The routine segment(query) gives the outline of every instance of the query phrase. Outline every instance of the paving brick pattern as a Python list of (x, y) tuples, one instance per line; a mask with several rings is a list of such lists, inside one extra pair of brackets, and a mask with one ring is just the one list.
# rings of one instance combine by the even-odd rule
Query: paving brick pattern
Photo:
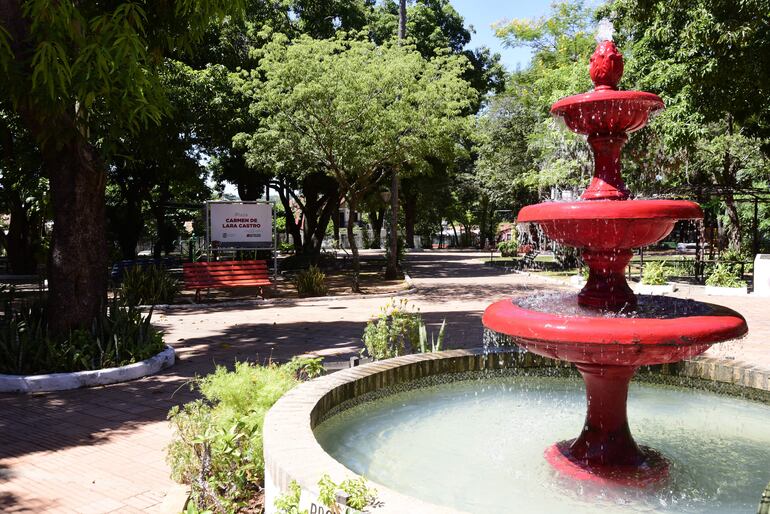
[[(164, 449), (172, 435), (165, 418), (169, 408), (195, 398), (187, 385), (194, 376), (208, 373), (217, 365), (231, 365), (236, 360), (285, 360), (296, 354), (309, 352), (340, 359), (356, 354), (360, 347), (360, 337), (365, 321), (387, 301), (381, 298), (352, 298), (334, 301), (321, 299), (278, 305), (248, 306), (214, 306), (172, 311), (156, 315), (156, 321), (166, 332), (166, 340), (177, 349), (177, 364), (161, 374), (128, 383), (77, 391), (28, 395), (0, 395), (0, 512), (63, 512), (93, 513), (116, 512), (176, 512), (184, 500), (183, 490), (170, 480)], [(537, 278), (503, 273), (480, 264), (485, 254), (466, 252), (423, 252), (409, 255), (410, 272), (419, 290), (409, 297), (418, 305), (427, 321), (437, 328), (443, 319), (447, 320), (447, 348), (479, 347), (481, 339), (481, 312), (492, 300), (560, 288)], [(751, 333), (746, 339), (710, 351), (711, 356), (770, 369), (770, 354), (765, 343), (770, 335), (770, 298), (706, 298), (699, 287), (682, 290), (677, 295), (728, 305), (746, 316)]]

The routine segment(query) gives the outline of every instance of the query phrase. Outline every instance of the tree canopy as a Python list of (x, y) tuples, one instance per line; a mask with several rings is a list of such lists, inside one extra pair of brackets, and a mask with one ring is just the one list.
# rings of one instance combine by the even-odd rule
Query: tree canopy
[[(316, 40), (304, 35), (289, 43), (285, 36), (277, 35), (265, 48), (258, 67), (245, 78), (242, 86), (253, 99), (251, 110), (261, 116), (261, 126), (254, 134), (241, 134), (240, 139), (248, 147), (247, 160), (256, 163), (268, 159), (273, 169), (278, 171), (289, 169), (300, 175), (319, 168), (335, 179), (350, 209), (354, 211), (386, 171), (393, 167), (407, 167), (416, 170), (427, 165), (427, 157), (450, 158), (459, 149), (458, 138), (467, 126), (467, 120), (462, 114), (476, 94), (462, 76), (468, 65), (464, 58), (443, 53), (427, 60), (412, 47), (395, 43), (375, 44), (364, 39), (344, 38)], [(350, 242), (357, 260), (357, 251), (349, 223), (348, 228)]]

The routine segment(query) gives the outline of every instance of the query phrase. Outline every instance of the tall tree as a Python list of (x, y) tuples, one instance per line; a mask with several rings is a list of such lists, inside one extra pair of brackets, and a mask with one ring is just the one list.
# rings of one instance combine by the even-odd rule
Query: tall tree
[[(357, 211), (362, 200), (387, 169), (406, 162), (419, 167), (428, 154), (451, 158), (456, 149), (457, 135), (467, 127), (467, 119), (460, 115), (475, 94), (461, 76), (468, 63), (463, 58), (443, 55), (427, 61), (409, 45), (387, 44), (380, 46), (361, 40), (315, 40), (303, 36), (289, 43), (285, 37), (277, 36), (266, 48), (259, 67), (243, 87), (250, 88), (254, 100), (252, 111), (266, 114), (257, 133), (244, 135), (250, 152), (262, 158), (269, 157), (278, 170), (285, 160), (301, 158), (307, 162), (314, 162), (335, 179), (351, 211)], [(352, 224), (348, 224), (347, 231), (354, 258), (354, 289), (358, 290), (359, 257)]]
[(632, 58), (627, 75), (638, 87), (661, 93), (667, 108), (651, 127), (660, 134), (664, 152), (682, 157), (658, 175), (670, 181), (699, 183), (708, 186), (716, 184), (722, 188), (721, 198), (728, 223), (728, 242), (733, 249), (740, 249), (742, 226), (735, 194), (742, 188), (764, 184), (768, 177), (765, 166), (757, 164), (757, 150), (764, 150), (765, 157), (770, 156), (770, 104), (766, 100), (770, 92), (770, 26), (767, 21), (770, 4), (767, 0), (750, 0), (737, 3), (725, 0), (675, 0), (663, 3), (646, 0), (617, 0), (602, 10), (618, 27), (622, 42)]
[[(478, 93), (473, 101), (466, 108), (466, 114), (477, 114), (489, 94), (502, 92), (505, 81), (505, 73), (500, 61), (500, 56), (484, 47), (473, 49), (468, 48), (473, 29), (466, 26), (463, 18), (448, 0), (416, 0), (406, 7), (406, 17), (405, 32), (408, 39), (426, 59), (445, 52), (464, 56), (471, 63), (462, 76)], [(427, 202), (417, 200), (423, 196), (423, 191), (407, 189), (423, 187), (425, 183), (420, 180), (409, 180), (409, 167), (402, 167), (401, 171), (404, 179), (400, 185), (400, 196), (403, 200), (405, 244), (409, 248), (414, 247), (415, 225), (417, 218), (428, 213), (422, 211), (422, 205), (428, 206)], [(379, 4), (372, 12), (369, 26), (370, 36), (375, 42), (384, 42), (396, 37), (400, 28), (401, 1), (387, 0)], [(435, 182), (440, 174), (454, 173), (454, 168), (442, 164), (430, 172)], [(432, 159), (432, 163), (439, 163), (442, 159)]]
[(0, 94), (14, 109), (40, 147), (43, 168), (50, 182), (54, 224), (49, 265), (49, 325), (53, 331), (65, 332), (76, 327), (88, 327), (103, 308), (106, 300), (106, 269), (105, 210), (106, 158), (122, 135), (161, 119), (166, 104), (157, 71), (164, 54), (172, 48), (186, 48), (198, 38), (209, 24), (240, 8), (241, 1), (211, 0), (139, 3), (119, 1), (81, 3), (71, 0), (8, 0), (0, 5), (0, 67), (8, 72), (0, 86)]
[[(397, 278), (398, 272), (398, 249), (399, 235), (398, 231), (399, 211), (399, 181), (398, 168), (401, 166), (395, 165), (391, 171), (391, 200), (390, 245), (386, 267), (385, 278), (392, 280)], [(399, 0), (399, 14), (398, 37), (399, 43), (403, 44), (406, 38), (407, 22), (407, 13), (406, 0)]]

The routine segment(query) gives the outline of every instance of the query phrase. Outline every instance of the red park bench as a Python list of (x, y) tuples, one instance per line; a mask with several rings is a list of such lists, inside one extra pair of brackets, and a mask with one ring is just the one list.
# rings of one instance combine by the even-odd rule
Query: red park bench
[(183, 264), (185, 289), (196, 289), (195, 302), (200, 301), (200, 289), (220, 288), (251, 287), (260, 287), (260, 295), (262, 295), (262, 287), (271, 285), (266, 260), (245, 260), (241, 261), (197, 262)]

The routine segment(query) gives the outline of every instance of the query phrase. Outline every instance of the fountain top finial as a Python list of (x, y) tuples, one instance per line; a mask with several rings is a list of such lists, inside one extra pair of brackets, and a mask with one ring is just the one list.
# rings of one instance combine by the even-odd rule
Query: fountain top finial
[(618, 51), (612, 40), (614, 32), (614, 28), (611, 22), (605, 18), (600, 21), (597, 28), (596, 39), (598, 43), (594, 53), (591, 57), (589, 71), (596, 90), (616, 90), (623, 72), (624, 67), (622, 54)]

